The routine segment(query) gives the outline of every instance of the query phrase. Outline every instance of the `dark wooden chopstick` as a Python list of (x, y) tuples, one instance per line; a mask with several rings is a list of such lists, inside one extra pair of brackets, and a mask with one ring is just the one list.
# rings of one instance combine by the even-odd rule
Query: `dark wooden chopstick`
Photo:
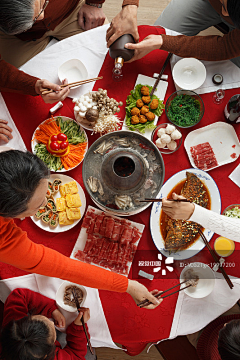
[(230, 288), (231, 290), (234, 286), (231, 280), (224, 269), (221, 265), (217, 256), (215, 252), (211, 247), (205, 236), (201, 230), (200, 228), (198, 231), (202, 239), (207, 247), (215, 262), (219, 264), (219, 268), (224, 277)]
[[(163, 297), (161, 296), (165, 293), (183, 284), (187, 282), (189, 280), (184, 280), (184, 281), (166, 290), (162, 292), (160, 292), (154, 295), (154, 297), (158, 298), (161, 297), (159, 298), (164, 298), (171, 295), (175, 293), (175, 292), (170, 294)], [(140, 307), (146, 306), (152, 303), (147, 299), (146, 299), (136, 305)], [(181, 291), (179, 290), (175, 291), (177, 292)]]
[[(139, 202), (162, 202), (163, 199), (153, 199), (147, 198), (143, 200), (139, 200)], [(167, 199), (168, 201), (181, 202), (191, 202), (190, 200), (184, 199), (177, 200), (173, 199)]]
[[(90, 351), (94, 356), (94, 352), (88, 335), (84, 319), (84, 316), (82, 316), (81, 320), (84, 331), (88, 344)], [(80, 311), (80, 306), (76, 293), (75, 289), (72, 289), (72, 294), (74, 298), (75, 303), (79, 314)]]
[(161, 79), (162, 76), (168, 63), (171, 58), (173, 54), (171, 53), (169, 53), (167, 57), (159, 74), (157, 78), (155, 83), (154, 84), (153, 88), (150, 94), (150, 96), (152, 96), (154, 92), (155, 91), (158, 84)]
[[(61, 89), (65, 88), (66, 87), (72, 88), (73, 87), (86, 84), (91, 82), (99, 80), (103, 78), (102, 76), (94, 78), (84, 80), (71, 83), (62, 85), (60, 85)], [(42, 95), (45, 95), (56, 91), (53, 90), (51, 88), (50, 90), (46, 89), (42, 89), (41, 92)]]

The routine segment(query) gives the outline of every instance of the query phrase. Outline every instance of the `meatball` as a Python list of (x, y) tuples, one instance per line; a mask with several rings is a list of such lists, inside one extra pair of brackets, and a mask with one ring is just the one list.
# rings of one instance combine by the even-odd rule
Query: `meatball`
[(151, 101), (151, 100), (150, 96), (143, 96), (142, 99), (142, 101), (146, 104), (150, 103)]
[(140, 115), (139, 120), (140, 123), (146, 123), (147, 121), (147, 120), (146, 116), (142, 115)]
[(149, 88), (146, 86), (142, 86), (141, 90), (141, 94), (145, 96), (149, 96)]
[(138, 99), (136, 103), (136, 105), (139, 109), (140, 108), (143, 106), (144, 106), (144, 104), (142, 100), (143, 99)]
[(138, 124), (140, 119), (139, 118), (137, 115), (135, 115), (131, 117), (131, 124), (133, 125)]
[(136, 107), (135, 107), (131, 109), (131, 114), (132, 116), (137, 115), (137, 117), (140, 113), (140, 110)]
[(159, 104), (159, 101), (157, 99), (153, 99), (150, 105), (150, 108), (153, 109), (157, 109)]
[(141, 109), (140, 113), (144, 115), (148, 112), (149, 112), (149, 107), (146, 105), (144, 105)]
[(146, 117), (148, 121), (153, 121), (155, 118), (155, 114), (149, 111), (149, 112), (145, 114)]

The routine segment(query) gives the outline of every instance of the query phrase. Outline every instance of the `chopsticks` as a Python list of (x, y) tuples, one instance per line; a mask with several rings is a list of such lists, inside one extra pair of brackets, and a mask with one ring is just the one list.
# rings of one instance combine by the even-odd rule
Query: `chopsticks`
[[(86, 327), (84, 320), (84, 319), (83, 315), (81, 319), (82, 324), (85, 334), (89, 347), (91, 353), (94, 354), (94, 352), (88, 335)], [(74, 298), (74, 299), (78, 312), (80, 312), (80, 306), (76, 293), (75, 289), (72, 289), (72, 294)]]
[(215, 252), (211, 247), (205, 236), (201, 230), (200, 228), (198, 231), (202, 239), (207, 247), (215, 262), (219, 264), (219, 266), (220, 270), (224, 277), (230, 288), (231, 290), (234, 286), (226, 272), (222, 267), (217, 256)]
[[(139, 200), (139, 202), (162, 202), (163, 199), (151, 199), (147, 198), (143, 200)], [(184, 199), (177, 200), (173, 199), (167, 199), (168, 201), (179, 202), (191, 202), (190, 200)]]
[(166, 59), (160, 72), (158, 78), (157, 76), (156, 82), (155, 82), (152, 90), (150, 94), (150, 96), (152, 96), (154, 92), (155, 91), (158, 84), (161, 79), (162, 76), (168, 63), (171, 58), (173, 54), (171, 53), (169, 53)]
[[(71, 83), (67, 84), (61, 85), (60, 86), (62, 89), (68, 86), (70, 88), (71, 88), (75, 86), (83, 85), (87, 83), (99, 80), (103, 78), (102, 76), (94, 78), (84, 80)], [(46, 95), (55, 91), (51, 89), (51, 90), (44, 89), (40, 91), (42, 95)]]
[[(174, 294), (183, 290), (193, 285), (191, 285), (191, 284), (179, 289), (176, 291), (171, 293), (164, 296), (161, 296), (165, 293), (187, 282), (189, 280), (186, 280), (182, 282), (162, 292), (160, 292), (154, 295), (154, 297), (158, 298), (163, 299)], [(152, 304), (148, 299), (146, 299), (136, 305), (141, 308), (149, 305)]]

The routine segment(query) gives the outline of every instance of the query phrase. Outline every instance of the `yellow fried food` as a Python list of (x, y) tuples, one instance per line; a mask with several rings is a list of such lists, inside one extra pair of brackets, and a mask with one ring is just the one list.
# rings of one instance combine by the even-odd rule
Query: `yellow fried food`
[(139, 123), (139, 117), (136, 115), (135, 115), (131, 117), (131, 124), (134, 125)]
[(65, 198), (57, 198), (56, 201), (56, 205), (57, 211), (65, 211), (66, 207), (66, 202)]
[(140, 123), (146, 123), (147, 121), (147, 119), (145, 115), (140, 115), (139, 120)]
[(131, 109), (131, 114), (132, 116), (137, 115), (141, 114), (140, 113), (140, 110), (136, 107), (135, 107)]
[(139, 109), (140, 108), (143, 106), (144, 106), (144, 104), (142, 100), (143, 99), (138, 99), (136, 103), (136, 105)]
[(63, 211), (58, 213), (59, 217), (59, 224), (62, 225), (69, 225), (74, 223), (74, 220), (70, 220), (68, 219), (66, 211)]
[(153, 110), (158, 108), (159, 103), (158, 99), (153, 99), (150, 105), (150, 108), (153, 109)]
[(146, 86), (142, 86), (141, 90), (141, 94), (145, 96), (149, 96), (149, 88)]
[[(65, 184), (65, 191), (66, 195), (69, 194), (73, 194), (78, 193), (78, 189), (77, 184), (75, 181), (71, 181), (71, 182)], [(61, 191), (60, 192), (61, 194)]]
[(149, 113), (149, 107), (146, 105), (144, 105), (141, 109), (140, 113), (143, 115), (145, 115), (148, 111)]
[(149, 111), (149, 112), (145, 114), (146, 117), (148, 121), (153, 121), (155, 118), (155, 114)]
[(62, 197), (65, 197), (66, 196), (65, 185), (60, 185), (59, 190)]
[(82, 205), (81, 202), (79, 194), (78, 193), (76, 194), (67, 194), (66, 197), (66, 202), (68, 207), (80, 207)]
[(76, 220), (81, 218), (80, 208), (68, 208), (67, 206), (66, 210), (67, 216), (69, 220)]
[(142, 100), (145, 104), (149, 104), (151, 100), (150, 96), (142, 96)]

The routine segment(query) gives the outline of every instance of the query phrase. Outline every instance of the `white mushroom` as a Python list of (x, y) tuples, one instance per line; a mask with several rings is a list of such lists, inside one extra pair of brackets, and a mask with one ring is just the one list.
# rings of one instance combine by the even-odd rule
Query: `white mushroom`
[(81, 109), (77, 106), (75, 106), (74, 109), (74, 111), (79, 112), (80, 110)]

